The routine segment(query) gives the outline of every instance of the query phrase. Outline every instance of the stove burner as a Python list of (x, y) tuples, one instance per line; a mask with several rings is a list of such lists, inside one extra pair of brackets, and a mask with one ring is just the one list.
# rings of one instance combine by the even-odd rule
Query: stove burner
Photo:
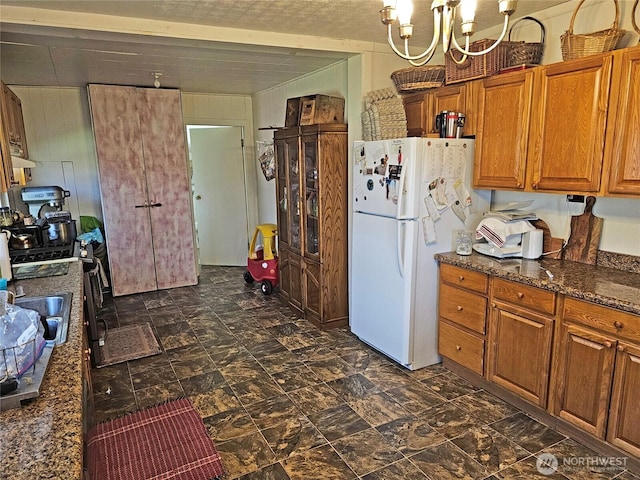
[(17, 264), (31, 262), (60, 259), (72, 257), (74, 249), (74, 244), (70, 245), (38, 247), (29, 249), (19, 250), (11, 250), (10, 254), (11, 264)]

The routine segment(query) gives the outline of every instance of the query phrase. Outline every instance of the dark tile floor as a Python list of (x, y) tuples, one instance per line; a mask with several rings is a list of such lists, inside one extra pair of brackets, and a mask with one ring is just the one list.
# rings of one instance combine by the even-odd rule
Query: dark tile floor
[[(151, 322), (164, 351), (160, 355), (92, 370), (97, 423), (178, 397), (189, 396), (202, 417), (222, 457), (228, 479), (263, 480), (361, 479), (372, 480), (463, 479), (639, 479), (619, 467), (600, 471), (579, 464), (599, 455), (550, 429), (506, 403), (437, 365), (412, 372), (400, 367), (360, 342), (345, 329), (322, 331), (295, 315), (275, 294), (265, 298), (257, 285), (247, 286), (242, 279), (243, 267), (203, 267), (199, 286), (107, 299), (99, 316), (112, 328), (136, 322)], [(552, 453), (559, 462), (558, 472), (546, 475), (540, 472), (551, 457)]]

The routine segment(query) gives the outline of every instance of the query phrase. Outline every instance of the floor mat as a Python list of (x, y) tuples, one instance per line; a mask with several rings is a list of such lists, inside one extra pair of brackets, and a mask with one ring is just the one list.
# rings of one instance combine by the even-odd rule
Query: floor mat
[(154, 407), (95, 426), (89, 432), (87, 438), (87, 465), (90, 480), (209, 480), (219, 478), (225, 473), (218, 453), (199, 414), (193, 407), (189, 399), (185, 398)]
[(108, 330), (105, 340), (105, 344), (100, 348), (102, 362), (97, 366), (102, 367), (140, 358), (146, 357), (158, 354), (162, 352), (149, 322), (141, 324), (129, 325)]

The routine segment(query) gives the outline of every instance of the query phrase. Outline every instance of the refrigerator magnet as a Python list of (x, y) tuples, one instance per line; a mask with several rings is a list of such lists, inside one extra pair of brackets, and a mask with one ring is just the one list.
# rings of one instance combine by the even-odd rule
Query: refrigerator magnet
[(464, 212), (460, 203), (460, 201), (456, 200), (451, 206), (453, 211), (458, 218), (464, 223), (466, 219), (466, 216)]

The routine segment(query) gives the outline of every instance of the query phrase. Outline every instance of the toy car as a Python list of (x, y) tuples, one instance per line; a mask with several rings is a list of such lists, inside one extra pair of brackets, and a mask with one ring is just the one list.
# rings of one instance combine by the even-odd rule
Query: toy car
[(244, 279), (246, 283), (250, 284), (256, 281), (261, 282), (261, 290), (264, 295), (270, 295), (279, 282), (278, 258), (276, 248), (277, 226), (274, 224), (261, 224), (256, 226), (254, 234), (249, 248), (247, 266), (247, 270), (244, 274)]

